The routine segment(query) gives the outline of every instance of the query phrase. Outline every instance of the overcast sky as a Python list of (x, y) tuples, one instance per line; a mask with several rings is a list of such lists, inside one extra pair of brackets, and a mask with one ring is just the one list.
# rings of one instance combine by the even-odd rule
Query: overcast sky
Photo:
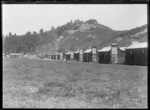
[(91, 19), (96, 19), (99, 23), (109, 27), (115, 30), (126, 30), (137, 27), (142, 25), (147, 24), (147, 5), (145, 4), (125, 4), (127, 5), (111, 4), (107, 5), (101, 4), (93, 4), (89, 5), (85, 4), (45, 4), (36, 4), (32, 5), (26, 4), (22, 5), (8, 4), (4, 4), (6, 5), (2, 5), (2, 13), (3, 19), (2, 17), (3, 29), (3, 34), (5, 35), (9, 33), (10, 32), (12, 32), (12, 34), (16, 33), (18, 35), (24, 34), (28, 31), (34, 32), (32, 31), (40, 32), (38, 31), (42, 28), (45, 30), (50, 30), (52, 26), (56, 27), (64, 24), (72, 20), (74, 20), (73, 21), (77, 19), (85, 21)]

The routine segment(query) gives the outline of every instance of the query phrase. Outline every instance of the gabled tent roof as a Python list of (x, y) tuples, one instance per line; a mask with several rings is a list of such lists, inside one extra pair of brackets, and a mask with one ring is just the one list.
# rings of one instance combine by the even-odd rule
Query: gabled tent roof
[(103, 48), (97, 51), (100, 52), (106, 52), (111, 50), (111, 47), (105, 47)]
[(68, 53), (64, 53), (66, 54), (70, 54), (72, 52), (66, 52)]
[(89, 53), (93, 50), (91, 49), (87, 49), (87, 50), (82, 53)]
[(141, 48), (147, 48), (147, 42), (142, 42), (144, 43), (139, 43), (133, 44), (126, 48), (126, 49), (130, 49)]
[(125, 49), (128, 47), (119, 47), (120, 50), (125, 51)]
[(55, 55), (55, 53), (52, 53), (52, 55)]
[(78, 51), (73, 52), (75, 53), (79, 53), (79, 49)]
[(57, 52), (54, 54), (57, 55), (59, 53)]

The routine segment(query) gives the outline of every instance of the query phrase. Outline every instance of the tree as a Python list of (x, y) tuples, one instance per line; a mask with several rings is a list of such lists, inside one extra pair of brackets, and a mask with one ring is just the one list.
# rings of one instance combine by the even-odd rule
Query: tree
[(52, 31), (55, 29), (52, 25), (51, 30)]
[(11, 31), (10, 33), (9, 31), (9, 37), (13, 36), (12, 35)]
[(59, 47), (58, 52), (63, 53), (65, 52), (65, 49), (64, 48), (60, 48)]
[(37, 35), (37, 32), (33, 31), (33, 35)]
[(44, 30), (42, 29), (40, 29), (39, 33), (42, 35), (44, 32)]

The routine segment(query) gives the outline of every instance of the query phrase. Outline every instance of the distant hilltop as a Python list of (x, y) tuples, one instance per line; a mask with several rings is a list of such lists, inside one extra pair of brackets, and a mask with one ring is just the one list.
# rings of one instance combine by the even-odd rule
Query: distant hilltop
[(90, 19), (84, 22), (78, 19), (74, 21), (71, 21), (63, 25), (56, 28), (52, 27), (51, 30), (43, 32), (45, 31), (42, 29), (38, 32), (40, 33), (35, 32), (31, 33), (32, 32), (28, 32), (24, 35), (12, 35), (10, 32), (4, 39), (4, 52), (7, 53), (13, 52), (16, 53), (24, 52), (22, 53), (34, 53), (53, 52), (57, 51), (60, 52), (75, 51), (80, 48), (84, 50), (85, 49), (89, 48), (91, 46), (96, 46), (99, 48), (101, 48), (108, 45), (113, 42), (117, 43), (120, 46), (126, 46), (130, 45), (133, 40), (138, 40), (136, 41), (142, 42), (147, 41), (147, 25), (140, 26), (130, 30), (121, 31), (117, 31), (110, 28), (104, 25), (100, 24), (94, 19)]

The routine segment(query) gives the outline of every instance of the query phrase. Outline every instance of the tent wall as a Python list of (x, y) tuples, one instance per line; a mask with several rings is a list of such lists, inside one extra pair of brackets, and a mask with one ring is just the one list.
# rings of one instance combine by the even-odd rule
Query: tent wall
[(60, 60), (60, 55), (58, 53), (57, 58), (57, 60)]
[(125, 62), (125, 51), (122, 50), (118, 48), (118, 57), (117, 55), (118, 59), (118, 64), (124, 64)]
[(74, 53), (74, 60), (79, 61), (79, 53)]
[(106, 51), (108, 52), (99, 52), (99, 63), (108, 64), (111, 62), (111, 51)]
[(70, 60), (70, 54), (66, 54), (66, 60)]
[(54, 60), (56, 60), (56, 55), (54, 55)]
[(140, 48), (136, 49), (127, 49), (125, 55), (125, 63), (128, 65), (138, 65), (145, 66), (149, 63), (146, 62), (148, 62), (147, 53), (147, 48)]
[(92, 62), (92, 52), (88, 53), (83, 53), (83, 62)]

